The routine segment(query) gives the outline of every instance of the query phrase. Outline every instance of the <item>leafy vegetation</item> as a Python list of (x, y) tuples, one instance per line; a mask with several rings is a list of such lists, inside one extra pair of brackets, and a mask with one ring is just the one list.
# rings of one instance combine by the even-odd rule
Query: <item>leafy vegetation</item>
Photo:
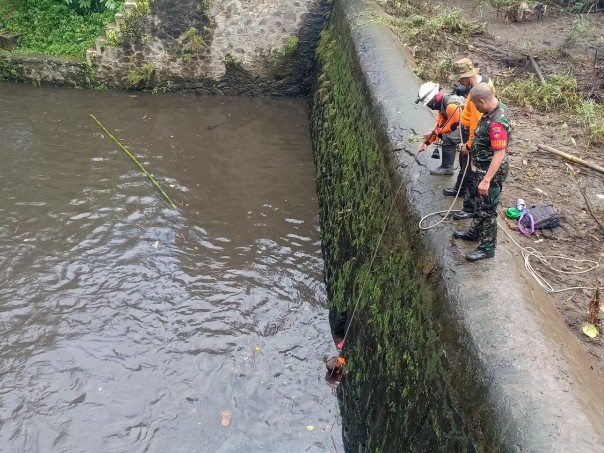
[(227, 52), (224, 57), (225, 65), (236, 66), (240, 66), (241, 64), (240, 60), (231, 53)]
[(430, 2), (426, 3), (414, 3), (389, 0), (388, 9), (393, 16), (388, 23), (407, 45), (415, 57), (422, 61), (415, 69), (416, 74), (423, 79), (443, 80), (448, 73), (455, 54), (452, 47), (466, 41), (469, 37), (483, 33), (485, 24), (464, 18), (460, 9), (446, 5), (433, 6)]
[(583, 17), (578, 17), (573, 23), (571, 30), (566, 34), (562, 47), (563, 50), (567, 50), (575, 46), (580, 39), (585, 38), (590, 38), (594, 36), (596, 32), (594, 25), (589, 21)]
[(570, 112), (579, 103), (579, 96), (577, 92), (577, 83), (575, 78), (569, 73), (560, 73), (550, 75), (547, 79), (545, 84), (542, 84), (538, 78), (531, 74), (529, 77), (516, 79), (511, 81), (502, 87), (498, 88), (498, 92), (505, 101), (510, 101), (519, 106), (524, 107), (530, 107), (546, 113), (556, 111)]
[(299, 38), (295, 35), (291, 35), (288, 39), (284, 46), (277, 52), (276, 56), (277, 60), (284, 60), (292, 56), (295, 52), (299, 42)]
[(63, 2), (71, 8), (83, 13), (96, 12), (108, 11), (113, 12), (117, 11), (118, 7), (120, 6), (120, 2), (117, 0), (63, 0)]
[(206, 45), (204, 36), (200, 33), (198, 29), (194, 27), (190, 27), (187, 31), (180, 36), (179, 40), (183, 42), (186, 50), (193, 52), (198, 52)]
[(604, 105), (597, 103), (590, 99), (583, 99), (575, 108), (575, 113), (579, 122), (584, 125), (585, 129), (584, 139), (588, 145), (592, 143), (604, 143)]
[(137, 88), (143, 85), (148, 85), (155, 75), (156, 69), (155, 65), (152, 63), (146, 63), (141, 66), (135, 68), (127, 73), (124, 79), (124, 83), (131, 88)]
[(32, 0), (14, 1), (0, 0), (0, 29), (20, 35), (19, 46), (13, 50), (19, 53), (40, 53), (57, 56), (71, 56), (81, 58), (85, 56), (87, 48), (94, 46), (94, 42), (97, 37), (103, 34), (105, 25), (113, 20), (113, 12), (107, 9), (101, 11), (82, 13), (65, 2), (59, 2), (51, 0)]
[(570, 119), (584, 126), (584, 139), (588, 145), (592, 143), (604, 143), (604, 106), (584, 97), (577, 89), (577, 82), (575, 77), (569, 72), (550, 75), (546, 80), (546, 84), (542, 84), (538, 78), (532, 75), (514, 80), (502, 87), (498, 87), (499, 96), (506, 101), (522, 107), (529, 107), (545, 113), (552, 112), (566, 113)]

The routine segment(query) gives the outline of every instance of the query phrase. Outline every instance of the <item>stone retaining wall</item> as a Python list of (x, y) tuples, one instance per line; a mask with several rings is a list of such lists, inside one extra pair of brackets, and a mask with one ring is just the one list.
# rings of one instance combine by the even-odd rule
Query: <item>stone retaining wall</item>
[[(164, 91), (194, 90), (199, 94), (229, 94), (295, 96), (308, 94), (314, 70), (314, 53), (327, 8), (327, 0), (154, 0), (127, 0), (125, 13), (116, 14), (116, 21), (106, 27), (106, 35), (98, 38), (95, 47), (88, 50), (86, 57), (87, 63), (72, 61), (68, 69), (63, 59), (10, 55), (0, 55), (0, 71), (3, 77), (44, 83), (83, 86), (87, 84), (91, 86)], [(42, 60), (54, 71), (38, 69)]]

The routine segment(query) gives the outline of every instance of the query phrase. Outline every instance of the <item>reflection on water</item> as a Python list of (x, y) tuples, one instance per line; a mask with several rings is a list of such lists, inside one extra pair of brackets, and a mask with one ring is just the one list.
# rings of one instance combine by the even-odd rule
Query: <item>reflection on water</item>
[[(0, 87), (0, 157), (2, 161), (0, 252), (0, 326), (0, 451), (133, 452), (255, 452), (342, 451), (338, 402), (324, 381), (323, 356), (335, 352), (328, 325), (306, 104), (297, 100), (207, 98), (179, 95), (153, 95), (49, 89), (2, 83)], [(136, 155), (180, 207), (172, 210), (128, 157), (88, 117), (92, 113)], [(220, 420), (225, 410), (232, 411), (228, 428)]]

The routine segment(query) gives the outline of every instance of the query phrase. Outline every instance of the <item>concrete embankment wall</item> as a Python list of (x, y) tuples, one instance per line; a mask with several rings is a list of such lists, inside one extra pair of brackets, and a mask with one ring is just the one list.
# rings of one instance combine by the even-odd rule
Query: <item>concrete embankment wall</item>
[[(318, 73), (312, 101), (311, 127), (314, 144), (327, 282), (335, 329), (343, 334), (342, 319), (351, 322), (344, 350), (347, 360), (345, 376), (339, 390), (347, 451), (489, 451), (603, 451), (602, 381), (589, 366), (584, 353), (555, 312), (544, 306), (528, 278), (520, 273), (514, 248), (501, 239), (496, 259), (470, 264), (461, 257), (468, 245), (451, 241), (451, 222), (422, 233), (417, 226), (421, 215), (447, 208), (450, 201), (440, 195), (444, 180), (430, 175), (427, 166), (438, 164), (422, 154), (418, 163), (413, 156), (419, 143), (410, 143), (410, 136), (428, 131), (435, 121), (425, 108), (414, 104), (419, 84), (375, 5), (361, 0), (334, 0), (332, 12), (318, 46)], [(400, 187), (394, 206), (392, 199)]]

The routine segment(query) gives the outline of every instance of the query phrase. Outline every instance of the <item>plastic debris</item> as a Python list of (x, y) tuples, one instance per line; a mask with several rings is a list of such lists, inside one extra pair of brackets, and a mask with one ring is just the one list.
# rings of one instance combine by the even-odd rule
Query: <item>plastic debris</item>
[(591, 338), (594, 338), (598, 336), (598, 331), (597, 327), (593, 324), (589, 323), (585, 323), (582, 328), (584, 334)]
[(230, 423), (232, 416), (232, 411), (230, 410), (224, 410), (221, 415), (221, 424), (223, 427), (227, 427), (231, 424)]
[(514, 207), (510, 207), (506, 209), (505, 213), (506, 217), (513, 219), (519, 219), (522, 213), (523, 212)]
[(307, 430), (312, 431), (314, 430), (314, 426), (312, 425), (307, 425)]

